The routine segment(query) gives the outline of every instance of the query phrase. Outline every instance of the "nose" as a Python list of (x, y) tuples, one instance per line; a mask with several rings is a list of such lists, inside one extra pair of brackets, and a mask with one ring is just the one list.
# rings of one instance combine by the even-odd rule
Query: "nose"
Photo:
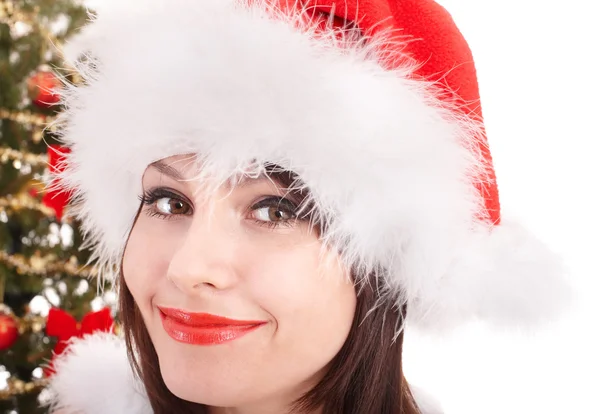
[(213, 218), (209, 219), (194, 217), (185, 236), (173, 255), (167, 270), (167, 278), (181, 291), (188, 295), (200, 295), (230, 289), (236, 282), (237, 278), (234, 263), (234, 242), (232, 233), (227, 231), (226, 226), (220, 224), (218, 219)]

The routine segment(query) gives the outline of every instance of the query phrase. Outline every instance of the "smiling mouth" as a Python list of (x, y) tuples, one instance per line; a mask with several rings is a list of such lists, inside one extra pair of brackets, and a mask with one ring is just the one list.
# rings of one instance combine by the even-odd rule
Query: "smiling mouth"
[(266, 321), (246, 320), (238, 320), (226, 318), (221, 316), (204, 313), (197, 313), (189, 312), (177, 309), (158, 307), (160, 314), (163, 327), (167, 334), (176, 341), (188, 344), (199, 345), (216, 345), (235, 340), (259, 328), (267, 323)]

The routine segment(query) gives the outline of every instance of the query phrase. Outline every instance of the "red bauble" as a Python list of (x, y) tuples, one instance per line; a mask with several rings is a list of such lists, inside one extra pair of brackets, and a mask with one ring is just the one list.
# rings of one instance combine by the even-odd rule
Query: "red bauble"
[(35, 105), (45, 108), (47, 108), (59, 102), (60, 98), (57, 91), (61, 84), (58, 78), (52, 72), (46, 71), (40, 71), (30, 78), (27, 83), (29, 96)]
[(0, 315), (0, 350), (5, 350), (11, 347), (15, 343), (19, 336), (19, 332), (17, 324), (14, 318), (8, 315)]

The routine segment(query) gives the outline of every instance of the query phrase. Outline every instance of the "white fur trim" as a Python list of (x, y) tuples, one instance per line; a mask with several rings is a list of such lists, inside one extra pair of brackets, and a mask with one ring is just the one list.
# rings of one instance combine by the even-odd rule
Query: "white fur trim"
[[(152, 410), (142, 384), (133, 374), (127, 359), (126, 349), (124, 341), (115, 335), (104, 333), (97, 333), (75, 341), (64, 355), (55, 363), (56, 373), (52, 378), (51, 384), (45, 391), (47, 402), (51, 408), (61, 414), (151, 414)], [(439, 404), (429, 395), (419, 388), (410, 386), (414, 397), (423, 414), (442, 414)]]
[(73, 342), (65, 353), (57, 359), (54, 366), (56, 373), (52, 376), (50, 385), (47, 389), (45, 394), (52, 411), (56, 410), (61, 414), (105, 414), (109, 413), (120, 414), (147, 414), (152, 413), (143, 385), (135, 378), (128, 362), (125, 344), (123, 340), (114, 335), (106, 333), (98, 333)]
[(417, 326), (435, 331), (442, 331), (451, 327), (459, 320), (479, 318), (506, 328), (518, 321), (519, 325), (526, 328), (550, 322), (557, 318), (565, 305), (572, 301), (572, 292), (564, 282), (565, 267), (554, 253), (520, 224), (505, 219), (501, 225), (476, 228), (462, 244), (457, 245), (448, 256), (451, 262), (434, 264), (444, 266), (438, 271), (432, 266), (434, 274), (444, 275), (438, 278), (427, 278), (413, 279), (414, 284), (408, 286), (408, 297), (413, 298), (409, 303), (409, 319)]
[[(257, 172), (266, 163), (274, 163), (297, 173), (308, 188), (321, 219), (329, 224), (323, 240), (340, 251), (344, 262), (364, 276), (376, 271), (383, 294), (392, 297), (398, 305), (411, 304), (410, 316), (424, 326), (453, 325), (473, 315), (504, 322), (535, 322), (560, 307), (566, 288), (555, 260), (536, 240), (515, 226), (494, 227), (476, 218), (482, 210), (482, 199), (473, 186), (474, 177), (485, 179), (484, 168), (476, 149), (481, 138), (481, 126), (441, 99), (433, 85), (412, 79), (413, 61), (391, 72), (381, 64), (376, 45), (388, 41), (383, 37), (371, 40), (369, 47), (351, 46), (333, 34), (320, 35), (293, 15), (278, 15), (260, 0), (250, 7), (237, 0), (108, 0), (101, 5), (98, 18), (66, 50), (88, 83), (86, 87), (64, 89), (65, 112), (60, 120), (63, 141), (72, 148), (62, 182), (77, 192), (75, 215), (83, 221), (83, 229), (105, 276), (118, 265), (138, 206), (142, 174), (149, 163), (174, 154), (195, 153), (202, 159), (202, 177), (218, 184), (235, 174)], [(89, 55), (88, 63), (76, 62), (76, 56)], [(513, 240), (524, 249), (516, 250)]]

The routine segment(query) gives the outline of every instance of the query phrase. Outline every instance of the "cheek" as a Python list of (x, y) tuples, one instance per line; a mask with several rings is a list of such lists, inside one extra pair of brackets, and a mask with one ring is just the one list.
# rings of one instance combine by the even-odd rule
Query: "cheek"
[(123, 275), (126, 284), (144, 316), (149, 310), (152, 297), (166, 282), (166, 274), (170, 259), (174, 253), (175, 240), (168, 240), (175, 236), (175, 232), (165, 232), (156, 230), (160, 225), (151, 225), (148, 219), (140, 215), (130, 235), (123, 257)]
[(336, 355), (343, 345), (349, 333), (354, 317), (356, 306), (356, 295), (355, 290), (346, 273), (337, 263), (333, 256), (320, 256), (320, 245), (304, 247), (287, 252), (279, 251), (256, 261), (247, 280), (254, 298), (275, 319), (276, 329), (273, 338), (273, 344), (290, 363), (302, 364), (307, 371), (316, 371), (326, 365)]

